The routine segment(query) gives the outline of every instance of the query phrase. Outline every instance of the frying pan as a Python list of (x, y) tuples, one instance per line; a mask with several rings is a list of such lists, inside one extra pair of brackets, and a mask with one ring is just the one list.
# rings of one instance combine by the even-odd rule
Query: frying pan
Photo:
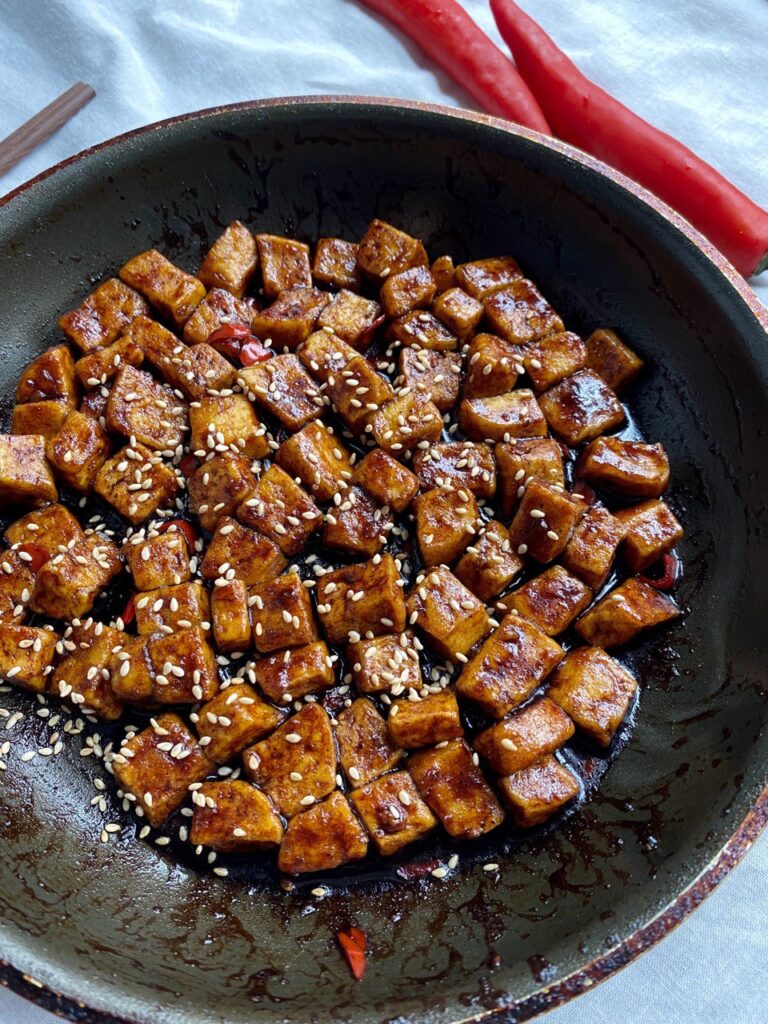
[[(240, 105), (188, 115), (125, 135), (63, 163), (5, 198), (0, 219), (0, 391), (6, 424), (14, 383), (24, 363), (58, 338), (55, 318), (133, 252), (154, 245), (191, 270), (212, 238), (236, 215), (259, 230), (311, 238), (335, 234), (357, 238), (373, 216), (381, 216), (424, 238), (432, 253), (449, 252), (460, 259), (502, 252), (514, 254), (575, 331), (613, 325), (650, 366), (628, 399), (641, 432), (667, 446), (672, 465), (672, 502), (686, 522), (685, 576), (677, 594), (688, 615), (628, 654), (642, 690), (636, 728), (593, 799), (558, 827), (517, 841), (497, 836), (463, 855), (458, 870), (441, 883), (372, 867), (327, 882), (328, 894), (317, 898), (304, 883), (285, 893), (269, 870), (243, 868), (224, 880), (135, 837), (135, 826), (113, 805), (105, 817), (124, 826), (109, 845), (97, 842), (104, 818), (90, 803), (99, 766), (74, 737), (59, 756), (21, 762), (20, 752), (44, 744), (51, 729), (33, 713), (17, 726), (0, 785), (0, 974), (5, 984), (75, 1021), (168, 1024), (243, 1024), (255, 1021), (446, 1024), (468, 1019), (522, 1021), (597, 982), (662, 936), (696, 905), (745, 851), (765, 822), (768, 804), (765, 595), (768, 576), (768, 474), (764, 473), (768, 393), (768, 319), (734, 271), (698, 234), (648, 194), (574, 149), (484, 116), (390, 101), (309, 98)], [(334, 932), (354, 921), (367, 931), (372, 951), (364, 982), (354, 983), (334, 943)], [(8, 711), (31, 710), (29, 695), (10, 693), (1, 698)], [(482, 871), (489, 858), (499, 862), (498, 872)]]

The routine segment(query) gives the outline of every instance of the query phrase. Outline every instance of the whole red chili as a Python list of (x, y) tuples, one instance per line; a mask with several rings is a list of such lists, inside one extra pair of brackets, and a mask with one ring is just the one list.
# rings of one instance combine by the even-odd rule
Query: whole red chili
[(200, 539), (200, 534), (193, 524), (186, 520), (175, 518), (166, 521), (161, 524), (158, 529), (158, 533), (164, 533), (170, 530), (172, 527), (183, 535), (190, 551), (194, 551), (196, 542)]
[(239, 358), (240, 350), (244, 341), (251, 336), (250, 328), (242, 324), (229, 323), (222, 325), (211, 332), (208, 337), (208, 344), (215, 348), (216, 350), (234, 360)]
[(361, 351), (370, 345), (377, 330), (384, 324), (386, 318), (383, 313), (369, 325), (358, 337), (356, 345)]
[(653, 577), (641, 574), (640, 579), (647, 584), (655, 589), (663, 591), (669, 590), (678, 582), (681, 572), (681, 561), (673, 551), (665, 554), (661, 560), (661, 575)]
[(192, 476), (199, 466), (199, 461), (192, 453), (187, 453), (179, 460), (178, 467), (180, 471), (187, 479)]
[(33, 573), (37, 573), (42, 566), (48, 562), (50, 557), (48, 551), (40, 545), (33, 542), (27, 542), (20, 545), (17, 551), (20, 553), (24, 553), (30, 557), (22, 560), (29, 568)]
[(251, 340), (244, 343), (241, 347), (239, 355), (240, 360), (244, 366), (250, 366), (267, 360), (271, 358), (273, 353), (270, 349), (264, 346), (257, 339), (253, 338)]
[(121, 617), (125, 626), (130, 625), (134, 620), (136, 616), (136, 608), (135, 606), (136, 596), (135, 594), (131, 596), (126, 604)]
[(337, 939), (347, 960), (351, 971), (356, 980), (362, 980), (367, 966), (366, 961), (367, 938), (364, 931), (356, 926), (337, 932)]
[(576, 480), (572, 488), (572, 494), (580, 496), (585, 506), (594, 504), (597, 499), (596, 492), (586, 483), (582, 480)]

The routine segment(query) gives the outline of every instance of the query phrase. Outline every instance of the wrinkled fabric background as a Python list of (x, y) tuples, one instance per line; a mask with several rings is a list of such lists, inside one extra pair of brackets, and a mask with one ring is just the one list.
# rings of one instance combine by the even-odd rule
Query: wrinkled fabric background
[[(270, 96), (348, 92), (402, 97), (469, 106), (468, 97), (441, 72), (435, 72), (410, 43), (389, 31), (379, 18), (346, 0), (0, 0), (0, 34), (4, 49), (0, 65), (0, 137), (8, 133), (80, 78), (95, 87), (98, 97), (69, 124), (0, 181), (2, 194), (59, 160), (118, 133), (158, 119), (217, 104)], [(688, 144), (763, 205), (768, 204), (768, 0), (525, 0), (526, 7), (588, 74), (642, 115)], [(701, 908), (661, 944), (605, 984), (546, 1016), (547, 1024), (659, 1024), (763, 1024), (766, 1020), (764, 981), (768, 944), (765, 909), (768, 892), (768, 840), (764, 838)], [(53, 1024), (54, 1017), (0, 990), (0, 1023)], [(484, 29), (497, 38), (486, 0), (462, 0)], [(768, 280), (755, 288), (768, 305)]]

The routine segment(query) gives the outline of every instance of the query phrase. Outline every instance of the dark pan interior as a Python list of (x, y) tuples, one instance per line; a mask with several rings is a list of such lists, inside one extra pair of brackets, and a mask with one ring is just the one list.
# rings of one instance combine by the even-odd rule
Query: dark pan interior
[[(218, 111), (127, 138), (57, 172), (11, 200), (0, 213), (0, 387), (5, 415), (20, 368), (38, 351), (57, 340), (56, 317), (132, 253), (155, 244), (187, 269), (194, 269), (207, 243), (235, 215), (258, 229), (310, 238), (334, 234), (355, 238), (377, 214), (424, 238), (433, 255), (447, 250), (459, 258), (514, 253), (575, 331), (615, 326), (650, 364), (628, 399), (644, 436), (664, 441), (672, 461), (672, 501), (688, 528), (681, 551), (687, 571), (677, 596), (690, 611), (682, 621), (628, 654), (643, 685), (637, 727), (596, 797), (558, 830), (533, 837), (502, 856), (499, 874), (488, 874), (474, 855), (445, 883), (364, 876), (318, 900), (303, 887), (286, 894), (270, 878), (216, 879), (134, 839), (134, 828), (116, 807), (108, 817), (127, 826), (109, 846), (98, 843), (103, 817), (89, 805), (98, 764), (80, 755), (77, 738), (60, 757), (21, 763), (18, 752), (41, 744), (48, 730), (32, 715), (19, 728), (0, 783), (0, 956), (47, 987), (31, 987), (7, 967), (5, 980), (82, 1021), (120, 1019), (158, 1024), (239, 1024), (252, 1021), (335, 1022), (452, 1022), (517, 1002), (506, 1019), (518, 1019), (547, 1003), (532, 994), (609, 952), (665, 907), (717, 857), (767, 783), (765, 582), (768, 577), (768, 476), (764, 472), (768, 395), (766, 331), (724, 273), (654, 209), (582, 161), (502, 129), (433, 112), (372, 104), (289, 104)], [(333, 933), (353, 921), (367, 930), (373, 951), (365, 981), (355, 985), (334, 944)], [(31, 709), (28, 695), (8, 694), (1, 701), (10, 711)]]

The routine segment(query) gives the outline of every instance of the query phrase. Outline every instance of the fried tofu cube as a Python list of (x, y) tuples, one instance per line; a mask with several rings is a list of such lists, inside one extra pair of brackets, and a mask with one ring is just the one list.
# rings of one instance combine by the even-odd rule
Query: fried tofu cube
[(430, 269), (434, 278), (438, 293), (443, 292), (456, 285), (454, 261), (452, 257), (448, 255), (444, 255), (435, 259), (432, 263)]
[(616, 437), (599, 437), (588, 444), (578, 462), (577, 473), (587, 482), (598, 487), (604, 487), (623, 495), (639, 498), (657, 498), (667, 489), (670, 473), (669, 460), (662, 445), (621, 439)]
[(500, 791), (514, 824), (520, 828), (530, 828), (542, 823), (562, 808), (579, 794), (581, 786), (576, 776), (553, 756), (545, 756), (533, 764), (499, 781)]
[(381, 308), (379, 303), (342, 288), (322, 311), (317, 321), (318, 328), (331, 332), (356, 349), (363, 350), (369, 345), (374, 329), (382, 323)]
[(203, 629), (199, 626), (194, 626), (151, 640), (148, 649), (150, 663), (155, 676), (154, 702), (161, 704), (191, 704), (212, 699), (219, 689), (219, 678), (214, 654)]
[(431, 694), (416, 701), (404, 699), (393, 702), (387, 721), (388, 732), (393, 743), (402, 748), (411, 749), (428, 746), (459, 738), (463, 735), (463, 727), (455, 694), (447, 689), (439, 693)]
[(65, 550), (72, 544), (81, 542), (85, 535), (77, 520), (71, 512), (61, 504), (49, 504), (38, 510), (31, 511), (8, 526), (5, 532), (5, 540), (11, 545), (15, 546), (33, 543), (41, 561), (45, 562), (56, 554)]
[(588, 508), (574, 529), (562, 555), (563, 564), (571, 573), (580, 579), (596, 593), (607, 579), (619, 545), (626, 535), (627, 527), (602, 506), (596, 505)]
[(256, 482), (248, 460), (229, 451), (217, 455), (200, 465), (188, 480), (188, 488), (190, 507), (199, 518), (204, 529), (212, 532), (221, 517), (229, 515), (255, 492)]
[(434, 488), (417, 496), (413, 503), (417, 537), (420, 553), (425, 566), (446, 565), (455, 561), (475, 536), (479, 527), (479, 509), (474, 495), (467, 491), (448, 488)]
[(440, 294), (434, 302), (432, 308), (435, 315), (460, 341), (465, 341), (474, 334), (483, 316), (484, 311), (482, 303), (457, 286)]
[(456, 577), (474, 594), (482, 601), (488, 601), (500, 593), (522, 570), (523, 562), (519, 555), (512, 549), (507, 529), (499, 521), (493, 520), (486, 524), (482, 531), (465, 550), (454, 569)]
[(380, 854), (384, 856), (391, 856), (407, 845), (423, 837), (436, 827), (438, 821), (421, 798), (408, 771), (399, 771), (377, 779), (350, 794), (350, 800)]
[(555, 636), (563, 632), (587, 606), (592, 598), (592, 592), (583, 582), (558, 565), (554, 565), (528, 581), (500, 602), (500, 606), (511, 612), (516, 612), (536, 625), (549, 636)]
[(234, 219), (216, 240), (207, 253), (199, 269), (198, 278), (208, 289), (224, 289), (238, 298), (242, 297), (258, 263), (258, 252), (254, 236), (242, 222)]
[(61, 659), (52, 675), (50, 688), (53, 693), (69, 700), (80, 710), (88, 711), (105, 720), (112, 721), (119, 719), (123, 709), (122, 703), (116, 696), (110, 684), (110, 675), (108, 667), (113, 655), (122, 650), (125, 634), (99, 623), (87, 627), (79, 626), (68, 638), (76, 645), (76, 649)]
[(87, 353), (112, 345), (136, 316), (149, 314), (149, 306), (141, 295), (117, 278), (110, 278), (98, 286), (83, 302), (80, 306), (62, 315), (58, 322), (61, 330), (82, 352)]
[(459, 339), (437, 318), (433, 312), (414, 310), (394, 320), (389, 326), (386, 334), (387, 340), (394, 343), (398, 342), (404, 346), (433, 351), (455, 351), (459, 345)]
[(0, 622), (21, 624), (27, 617), (27, 607), (34, 587), (35, 577), (27, 562), (21, 558), (19, 552), (12, 550), (3, 550), (0, 554)]
[(108, 347), (97, 349), (79, 359), (75, 365), (76, 372), (84, 388), (93, 388), (108, 384), (117, 374), (123, 365), (138, 367), (143, 363), (144, 355), (143, 351), (129, 335), (124, 335)]
[(368, 698), (358, 698), (340, 714), (335, 732), (339, 751), (339, 761), (353, 789), (364, 785), (395, 767), (403, 757), (403, 751), (388, 733), (387, 724), (374, 705)]
[(329, 300), (327, 293), (309, 287), (301, 286), (282, 291), (276, 299), (265, 309), (255, 312), (252, 319), (253, 332), (260, 338), (270, 339), (276, 350), (285, 349), (293, 350), (303, 343), (316, 328), (320, 314), (327, 307)]
[(616, 332), (609, 329), (598, 329), (592, 333), (586, 342), (587, 354), (587, 366), (601, 377), (612, 390), (618, 392), (636, 376), (644, 365), (644, 361), (620, 339)]
[(177, 267), (155, 249), (150, 249), (133, 257), (122, 266), (119, 273), (121, 280), (144, 295), (153, 306), (178, 327), (182, 327), (206, 294), (206, 288), (200, 280)]
[(40, 628), (5, 622), (0, 622), (0, 678), (6, 682), (41, 694), (47, 689), (48, 677), (53, 668), (53, 664), (58, 637), (53, 631)]
[(267, 738), (247, 748), (243, 754), (243, 763), (246, 775), (269, 795), (284, 816), (292, 817), (331, 793), (336, 788), (336, 749), (329, 716), (319, 704), (308, 703), (297, 713), (286, 720)]
[(309, 247), (304, 243), (284, 237), (266, 234), (256, 234), (256, 240), (261, 270), (264, 294), (269, 298), (274, 298), (284, 291), (297, 288), (312, 288), (312, 282), (309, 257)]
[(234, 394), (226, 396), (206, 396), (189, 408), (189, 417), (191, 432), (190, 448), (196, 452), (209, 453), (215, 450), (222, 451), (221, 445), (252, 460), (265, 458), (271, 450), (267, 436), (267, 427), (260, 422), (252, 405), (243, 394)]
[(409, 757), (408, 769), (422, 798), (438, 818), (450, 836), (456, 839), (471, 839), (493, 830), (503, 821), (504, 814), (494, 794), (474, 760), (470, 749), (463, 740), (454, 740), (439, 748), (419, 751)]
[(166, 380), (190, 399), (199, 401), (211, 394), (231, 388), (235, 381), (236, 371), (230, 362), (212, 346), (206, 343), (200, 343), (188, 347), (184, 346), (180, 354), (164, 362), (160, 370)]
[(402, 513), (408, 506), (419, 489), (419, 481), (413, 473), (382, 449), (376, 448), (371, 451), (355, 466), (351, 480), (353, 484), (360, 485), (378, 504), (389, 506), (395, 513)]
[(162, 587), (144, 594), (135, 601), (137, 633), (144, 635), (157, 632), (168, 633), (179, 629), (188, 629), (195, 625), (210, 622), (210, 605), (208, 593), (198, 580), (167, 587)]
[(221, 327), (228, 325), (244, 327), (249, 331), (253, 331), (254, 306), (220, 287), (213, 287), (184, 325), (183, 336), (185, 342), (192, 346), (202, 343), (210, 344), (223, 355), (232, 354), (232, 338), (209, 341), (210, 336)]
[(246, 583), (238, 579), (234, 579), (212, 589), (210, 597), (210, 611), (216, 648), (225, 652), (243, 652), (251, 647), (252, 629), (248, 607), (248, 592)]
[(453, 408), (458, 401), (461, 375), (461, 361), (457, 354), (405, 348), (400, 353), (400, 373), (403, 385), (420, 392), (432, 401), (442, 413)]
[(98, 420), (102, 426), (106, 428), (106, 407), (109, 395), (109, 391), (105, 388), (99, 388), (99, 389), (87, 392), (80, 401), (79, 410), (86, 415)]
[(384, 554), (366, 562), (345, 566), (325, 574), (318, 583), (318, 613), (329, 642), (336, 644), (356, 641), (370, 632), (374, 636), (403, 631), (405, 624), (405, 604), (400, 583), (400, 575), (391, 554)]
[(264, 701), (253, 687), (246, 683), (237, 682), (220, 690), (214, 697), (198, 710), (196, 724), (200, 745), (205, 751), (207, 757), (217, 765), (230, 761), (247, 747), (266, 736), (279, 726), (285, 717), (283, 713)]
[(89, 493), (97, 472), (110, 454), (111, 445), (106, 432), (97, 421), (77, 411), (72, 411), (56, 435), (48, 439), (45, 446), (46, 456), (61, 481), (67, 486), (81, 493)]
[(423, 488), (450, 487), (465, 489), (479, 498), (492, 498), (496, 491), (496, 465), (493, 454), (488, 445), (466, 441), (432, 445), (415, 453), (413, 461), (414, 470)]
[(514, 344), (525, 345), (551, 334), (565, 331), (563, 321), (530, 280), (520, 277), (505, 287), (493, 293), (485, 302), (485, 314), (493, 332)]
[(278, 868), (285, 873), (294, 875), (304, 873), (331, 870), (343, 864), (363, 859), (367, 852), (368, 842), (366, 833), (355, 816), (345, 796), (337, 791), (321, 803), (293, 817), (288, 824), (278, 857)]
[(316, 244), (312, 272), (314, 278), (317, 283), (336, 290), (349, 289), (355, 291), (359, 290), (361, 277), (357, 264), (358, 244), (334, 237), (319, 238)]
[(591, 740), (603, 747), (609, 746), (618, 728), (626, 716), (637, 689), (637, 683), (633, 676), (616, 660), (599, 647), (582, 647), (569, 652), (553, 674), (547, 693)]
[(459, 406), (459, 423), (462, 430), (470, 439), (481, 441), (508, 441), (513, 438), (545, 436), (547, 432), (547, 423), (541, 408), (532, 391), (522, 388), (507, 393), (486, 398), (464, 399)]
[(160, 373), (164, 375), (167, 366), (171, 366), (174, 359), (178, 359), (187, 348), (176, 335), (158, 322), (146, 316), (139, 316), (126, 328), (124, 337), (130, 339), (141, 351), (148, 364)]
[(539, 339), (525, 346), (522, 352), (522, 362), (536, 392), (542, 392), (584, 367), (587, 359), (586, 346), (579, 336), (571, 332), (561, 331)]
[(332, 408), (350, 431), (359, 435), (370, 431), (380, 409), (394, 399), (395, 392), (389, 381), (376, 372), (365, 357), (358, 355), (347, 363), (340, 373), (329, 379), (327, 392)]
[(550, 484), (564, 487), (565, 481), (562, 451), (558, 442), (548, 438), (532, 438), (519, 440), (508, 444), (496, 444), (495, 454), (500, 476), (500, 495), (502, 516), (510, 518), (528, 483), (535, 478)]
[(138, 525), (177, 496), (179, 486), (175, 473), (160, 457), (140, 443), (123, 448), (101, 466), (94, 480), (94, 491), (134, 525)]
[(642, 632), (654, 626), (673, 620), (681, 614), (680, 610), (672, 599), (637, 578), (630, 578), (612, 590), (584, 614), (576, 623), (575, 629), (586, 642), (604, 648), (626, 644)]
[(441, 435), (443, 424), (442, 416), (436, 406), (429, 399), (415, 391), (402, 392), (376, 412), (372, 420), (373, 436), (378, 446), (391, 453), (414, 449), (421, 441), (436, 442)]
[(659, 500), (650, 500), (638, 505), (617, 511), (614, 517), (627, 528), (622, 550), (624, 560), (633, 572), (641, 572), (673, 548), (684, 535), (683, 528), (667, 504)]
[(275, 453), (275, 461), (292, 476), (299, 479), (318, 501), (330, 501), (352, 476), (352, 465), (349, 451), (338, 439), (331, 428), (320, 422), (316, 421), (308, 424), (302, 430), (288, 438)]
[(228, 579), (237, 579), (250, 586), (276, 578), (287, 567), (287, 561), (275, 542), (262, 534), (243, 526), (228, 516), (222, 516), (218, 521), (215, 531), (207, 548), (200, 567), (202, 577), (207, 580)]
[(441, 566), (431, 570), (412, 590), (407, 601), (407, 609), (410, 623), (417, 625), (432, 647), (443, 657), (450, 660), (462, 660), (477, 642), (487, 635), (491, 627), (485, 607), (447, 568)]
[(492, 397), (510, 392), (515, 386), (518, 377), (523, 370), (522, 349), (492, 334), (482, 333), (475, 335), (471, 342), (467, 354), (466, 374), (463, 393), (465, 399)]
[(190, 730), (178, 715), (168, 713), (159, 716), (154, 724), (139, 733), (127, 736), (113, 762), (115, 778), (122, 789), (134, 795), (138, 806), (142, 808), (146, 821), (155, 828), (160, 826), (186, 799), (190, 785), (201, 781), (213, 770), (213, 766), (195, 740)]
[(416, 308), (424, 308), (432, 302), (437, 290), (437, 285), (429, 267), (425, 265), (418, 265), (405, 270), (388, 275), (381, 285), (379, 299), (387, 317), (396, 318)]
[(39, 402), (32, 402), (14, 406), (12, 417), (11, 434), (26, 435), (32, 434), (47, 438), (56, 434), (66, 419), (71, 409), (70, 405), (66, 402), (58, 400), (48, 400)]
[(323, 404), (318, 386), (305, 371), (295, 354), (285, 354), (241, 370), (238, 378), (249, 399), (255, 402), (273, 416), (290, 432), (296, 432), (312, 420), (320, 416)]
[(353, 347), (334, 334), (320, 330), (312, 333), (298, 350), (297, 354), (302, 363), (314, 377), (324, 383), (328, 383), (335, 375), (341, 374), (352, 360), (358, 358), (359, 354)]
[(599, 435), (620, 425), (625, 419), (624, 410), (617, 396), (593, 370), (583, 369), (564, 380), (540, 396), (539, 403), (550, 428), (572, 446), (591, 440)]
[(346, 553), (371, 558), (386, 544), (388, 530), (392, 528), (392, 522), (381, 507), (367, 493), (357, 486), (350, 486), (341, 495), (341, 503), (326, 512), (322, 535), (322, 542), (329, 547)]
[(145, 371), (126, 364), (119, 372), (110, 393), (106, 409), (107, 428), (111, 431), (132, 438), (152, 449), (162, 451), (173, 451), (182, 443), (187, 420), (187, 405), (176, 396), (171, 388), (156, 381)]
[(375, 218), (368, 227), (358, 246), (357, 265), (364, 275), (375, 282), (381, 284), (387, 276), (399, 273), (412, 267), (428, 264), (427, 257), (421, 242), (390, 224)]
[(409, 632), (398, 635), (384, 635), (350, 644), (347, 648), (346, 661), (356, 688), (363, 693), (374, 693), (385, 692), (397, 695), (411, 688), (418, 689), (422, 683), (419, 654), (413, 643), (413, 637)]
[(26, 366), (19, 376), (15, 396), (16, 404), (35, 403), (50, 400), (62, 401), (74, 408), (77, 404), (79, 389), (73, 357), (67, 345), (61, 344), (47, 350)]
[(560, 555), (566, 546), (573, 530), (584, 513), (583, 503), (544, 481), (534, 478), (527, 485), (509, 529), (510, 542), (518, 554), (527, 554), (540, 563), (551, 562)]
[(191, 822), (189, 838), (191, 843), (224, 853), (244, 853), (264, 851), (278, 845), (282, 839), (284, 831), (283, 822), (269, 798), (257, 788), (244, 780), (228, 779), (203, 783), (193, 798), (195, 805)]
[(271, 700), (277, 703), (287, 703), (329, 688), (335, 683), (335, 674), (332, 660), (327, 645), (322, 641), (316, 641), (297, 648), (282, 651), (257, 661), (253, 667), (256, 680), (263, 693)]
[(45, 456), (45, 438), (38, 435), (14, 435), (0, 434), (0, 506), (16, 506), (37, 507), (57, 500), (58, 494), (54, 478)]
[(249, 591), (254, 633), (254, 643), (257, 650), (262, 653), (303, 646), (318, 639), (318, 633), (309, 593), (297, 573), (290, 572), (269, 581), (255, 585)]
[(502, 256), (482, 259), (461, 264), (456, 269), (456, 281), (468, 294), (481, 301), (523, 277), (522, 272), (518, 264), (512, 257)]
[(29, 607), (34, 611), (59, 619), (72, 619), (82, 617), (90, 611), (96, 599), (123, 567), (123, 557), (118, 549), (106, 536), (95, 534), (86, 534), (81, 541), (77, 542), (64, 553), (56, 554), (38, 571)]
[(476, 704), (492, 717), (501, 719), (510, 711), (524, 702), (554, 669), (564, 656), (562, 647), (531, 622), (513, 613), (504, 617), (500, 625), (463, 669), (456, 685), (457, 693)]
[(155, 690), (154, 672), (149, 661), (149, 645), (156, 637), (123, 634), (122, 643), (118, 650), (113, 650), (107, 663), (111, 689), (118, 701), (130, 704), (146, 705), (152, 702)]
[(557, 703), (544, 696), (510, 715), (479, 734), (472, 745), (495, 774), (501, 776), (509, 775), (527, 767), (546, 755), (552, 754), (571, 738), (575, 730), (573, 722)]
[(258, 481), (252, 496), (240, 505), (236, 511), (236, 516), (241, 523), (254, 529), (275, 542), (285, 556), (291, 556), (303, 549), (313, 532), (322, 526), (322, 514), (310, 497), (283, 469), (273, 464), (262, 475)]

